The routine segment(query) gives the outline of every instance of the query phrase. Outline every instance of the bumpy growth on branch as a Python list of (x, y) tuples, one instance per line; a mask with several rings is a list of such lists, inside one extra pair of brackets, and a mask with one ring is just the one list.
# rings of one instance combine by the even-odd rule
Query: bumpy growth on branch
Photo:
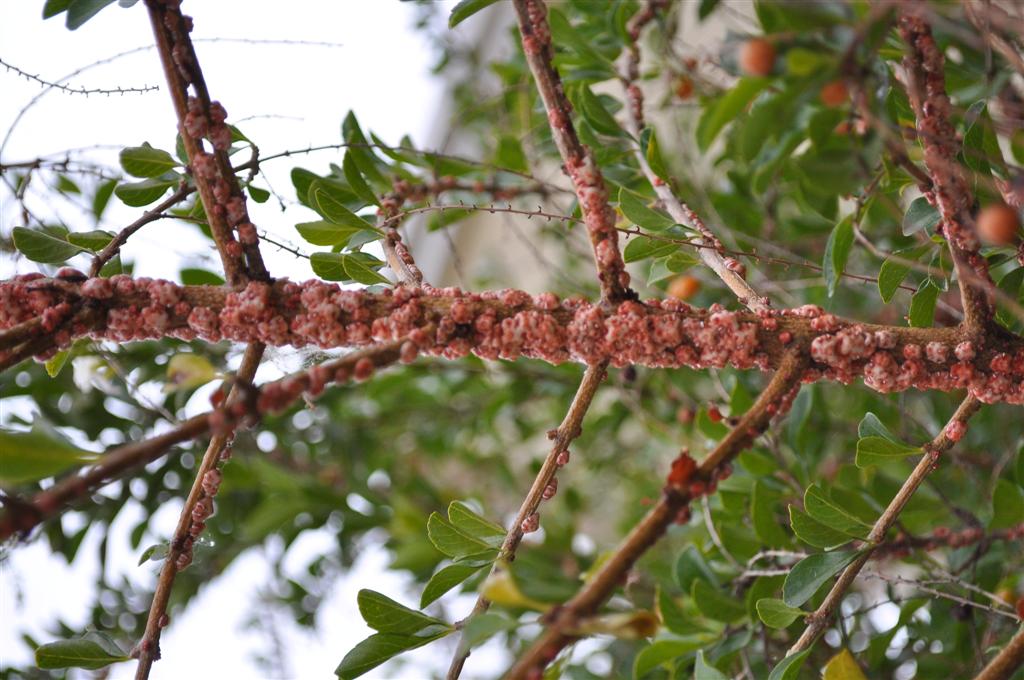
[[(10, 244), (44, 269), (0, 279), (0, 386), (41, 412), (32, 431), (21, 412), (0, 422), (0, 540), (10, 547), (42, 535), (71, 559), (84, 535), (65, 536), (61, 518), (71, 508), (109, 524), (130, 498), (148, 512), (131, 539), (138, 545), (154, 512), (191, 480), (174, 530), (142, 556), (163, 559), (148, 608), (118, 604), (123, 646), (100, 631), (37, 647), (40, 668), (91, 667), (137, 658), (136, 679), (149, 678), (178, 592), (186, 597), (243, 550), (276, 535), (288, 545), (311, 526), (334, 532), (341, 555), (309, 564), (310, 582), (291, 581), (280, 599), (310, 620), (329, 572), (347, 566), (366, 531), (387, 528), (396, 563), (425, 583), (418, 611), (367, 588), (357, 596), (361, 615), (374, 633), (343, 656), (335, 674), (352, 679), (407, 651), (457, 633), (447, 678), (458, 679), (476, 646), (500, 632), (508, 637), (508, 678), (533, 680), (577, 666), (608, 676), (790, 679), (816, 663), (826, 677), (947, 676), (1009, 680), (1024, 665), (1020, 620), (1024, 619), (1024, 429), (1016, 407), (1024, 402), (1024, 262), (1020, 228), (1024, 116), (1018, 7), (1002, 3), (757, 3), (739, 38), (713, 53), (691, 44), (693, 25), (732, 20), (737, 10), (714, 3), (512, 1), (519, 52), (493, 68), (506, 88), (497, 104), (472, 82), (454, 89), (485, 160), (384, 143), (348, 114), (339, 143), (263, 156), (210, 94), (180, 0), (145, 0), (178, 127), (178, 156), (146, 145), (121, 151), (122, 168), (144, 182), (120, 182), (83, 163), (98, 180), (92, 218), (99, 223), (112, 192), (130, 207), (154, 206), (116, 232), (69, 230), (37, 218), (28, 195), (31, 179), (54, 172), (59, 194), (75, 194), (72, 157), (0, 163), (0, 176), (22, 210)], [(416, 259), (415, 219), (435, 231), (481, 212), (548, 223), (526, 234), (507, 224), (544, 268), (556, 251), (557, 293), (489, 287), (500, 275), (476, 272), (488, 285), (429, 283)], [(180, 282), (137, 275), (123, 266), (138, 231), (159, 220), (200, 224), (224, 272), (183, 269)], [(297, 166), (290, 172), (298, 206), (319, 218), (295, 226), (312, 255), (253, 223), (249, 210), (276, 193), (253, 185), (272, 161), (341, 149), (345, 156), (323, 176)], [(260, 249), (261, 240), (307, 259), (316, 279), (272, 277)], [(125, 403), (135, 419), (107, 413), (60, 368), (104, 365), (87, 379)], [(434, 614), (437, 600), (458, 586), (477, 597), (474, 607), (452, 622)], [(77, 1), (45, 5), (76, 29), (105, 4)], [(96, 455), (56, 436), (51, 424), (108, 447)], [(263, 364), (268, 348), (300, 350), (302, 365)], [(138, 385), (158, 380), (166, 362), (166, 399), (153, 406)], [(451, 12), (452, 27), (493, 3), (463, 0)], [(183, 396), (215, 379), (223, 381), (199, 410)], [(474, 71), (481, 59), (447, 45), (444, 59)], [(885, 631), (871, 613), (886, 605), (899, 607), (899, 623)], [(574, 643), (602, 635), (617, 640), (588, 653)], [(597, 276), (577, 280), (579, 259), (593, 260)], [(215, 369), (243, 345), (237, 371)], [(906, 588), (858, 589), (869, 577)], [(793, 264), (816, 275), (805, 281), (785, 275)], [(88, 275), (66, 262), (88, 252)], [(202, 556), (208, 534), (222, 563)], [(884, 307), (858, 287), (876, 283)]]

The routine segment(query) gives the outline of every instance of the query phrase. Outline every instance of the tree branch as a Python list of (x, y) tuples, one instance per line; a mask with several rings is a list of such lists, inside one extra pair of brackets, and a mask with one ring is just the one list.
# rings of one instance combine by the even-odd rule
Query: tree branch
[(1008, 680), (1024, 663), (1024, 627), (1022, 627), (1005, 646), (973, 680)]
[(988, 289), (994, 288), (985, 259), (980, 255), (978, 239), (972, 214), (973, 198), (957, 157), (959, 148), (954, 127), (950, 121), (951, 103), (946, 92), (942, 51), (937, 45), (927, 22), (917, 12), (916, 8), (904, 6), (899, 19), (900, 33), (908, 48), (904, 61), (909, 99), (917, 120), (917, 131), (923, 147), (925, 164), (931, 177), (933, 190), (925, 194), (942, 216), (942, 230), (950, 249), (959, 280), (961, 298), (965, 316), (964, 323), (970, 333), (977, 335), (991, 322), (992, 302)]
[(403, 354), (406, 340), (398, 340), (357, 351), (247, 391), (234, 392), (221, 407), (193, 417), (166, 432), (146, 440), (115, 448), (102, 456), (100, 460), (80, 473), (61, 479), (52, 487), (38, 493), (28, 501), (9, 503), (0, 517), (0, 541), (5, 541), (17, 533), (26, 533), (42, 522), (60, 514), (69, 506), (86, 498), (100, 488), (134, 469), (160, 458), (173, 446), (196, 438), (215, 430), (220, 431), (240, 419), (282, 412), (305, 394), (314, 398), (319, 395), (327, 384), (347, 382), (352, 378), (365, 379), (376, 370), (387, 366), (401, 359), (410, 359), (408, 350)]
[(707, 457), (698, 466), (684, 451), (674, 463), (661, 499), (632, 530), (611, 556), (604, 561), (600, 569), (574, 597), (545, 616), (546, 629), (504, 676), (508, 680), (522, 680), (541, 670), (555, 658), (562, 649), (579, 637), (573, 631), (581, 620), (594, 614), (621, 583), (623, 578), (643, 554), (658, 541), (672, 523), (689, 520), (688, 507), (691, 501), (714, 491), (718, 480), (728, 475), (730, 461), (751, 444), (755, 437), (764, 431), (773, 417), (787, 412), (798, 389), (803, 362), (795, 353), (786, 353), (779, 369), (753, 405)]
[(611, 303), (634, 298), (635, 294), (629, 288), (629, 278), (618, 245), (618, 234), (615, 228), (616, 216), (608, 201), (608, 193), (601, 173), (590, 150), (580, 142), (572, 121), (572, 107), (565, 95), (559, 75), (553, 64), (553, 53), (550, 28), (547, 21), (547, 8), (542, 0), (513, 0), (526, 59), (547, 112), (552, 135), (563, 161), (564, 169), (572, 180), (592, 245), (601, 285), (602, 299)]
[[(513, 561), (518, 547), (527, 529), (532, 530), (536, 528), (534, 521), (540, 503), (553, 497), (557, 486), (556, 474), (568, 461), (568, 448), (571, 442), (581, 434), (583, 419), (600, 384), (606, 376), (607, 365), (602, 363), (587, 368), (569, 408), (559, 427), (548, 433), (553, 445), (536, 476), (500, 548), (492, 573), (498, 569), (499, 564)], [(457, 680), (470, 653), (463, 634), (447, 674), (448, 680)], [(467, 619), (487, 611), (491, 602), (481, 594)]]
[(925, 453), (907, 479), (873, 526), (867, 538), (866, 546), (861, 553), (842, 573), (817, 610), (806, 617), (808, 624), (799, 639), (788, 650), (787, 657), (809, 648), (826, 627), (844, 595), (863, 567), (871, 558), (877, 546), (883, 542), (886, 535), (911, 497), (927, 476), (938, 464), (941, 454), (950, 449), (961, 436), (968, 420), (977, 412), (981, 404), (976, 398), (968, 396), (960, 405), (941, 432), (930, 442), (922, 447)]
[[(700, 258), (729, 288), (743, 304), (754, 311), (769, 309), (769, 299), (758, 294), (746, 280), (745, 266), (733, 257), (725, 257), (724, 245), (705, 224), (698, 214), (678, 198), (669, 183), (654, 172), (638, 142), (634, 146), (634, 155), (643, 173), (673, 220), (697, 232), (702, 246), (696, 249)], [(624, 57), (624, 67), (620, 76), (626, 91), (627, 128), (634, 139), (639, 140), (645, 127), (643, 94), (636, 82), (639, 78), (640, 53), (637, 41), (644, 26), (656, 16), (656, 10), (665, 5), (665, 1), (649, 0), (626, 25), (631, 39)]]

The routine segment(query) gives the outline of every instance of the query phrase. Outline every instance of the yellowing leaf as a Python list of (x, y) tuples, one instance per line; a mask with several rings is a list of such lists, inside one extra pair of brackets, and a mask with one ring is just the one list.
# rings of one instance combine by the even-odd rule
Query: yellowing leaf
[(530, 598), (521, 592), (512, 575), (507, 569), (499, 569), (489, 575), (482, 585), (481, 594), (492, 603), (508, 607), (530, 609), (543, 612), (550, 609), (551, 605)]
[(202, 385), (216, 378), (218, 373), (211, 363), (205, 357), (195, 354), (188, 353), (184, 354), (176, 354), (169, 360), (167, 368), (167, 384), (164, 389), (167, 392), (191, 389)]
[(823, 670), (823, 680), (867, 680), (867, 678), (848, 649), (844, 648), (829, 660)]

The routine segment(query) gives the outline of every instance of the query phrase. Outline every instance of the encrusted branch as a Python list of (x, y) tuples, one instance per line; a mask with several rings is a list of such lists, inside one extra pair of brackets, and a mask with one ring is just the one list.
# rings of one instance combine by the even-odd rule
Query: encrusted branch
[[(181, 14), (178, 0), (147, 0), (147, 6), (159, 53), (179, 123), (179, 131), (189, 160), (191, 172), (223, 263), (227, 283), (232, 286), (242, 285), (248, 278), (266, 280), (268, 275), (259, 252), (256, 230), (249, 220), (244, 196), (227, 154), (231, 144), (231, 131), (225, 122), (227, 115), (223, 105), (211, 100), (189, 34), (192, 28), (192, 19)], [(214, 150), (212, 154), (204, 149), (203, 138), (207, 139)], [(190, 85), (196, 95), (188, 95)]]
[(518, 660), (505, 676), (507, 680), (520, 680), (533, 677), (555, 658), (563, 648), (581, 636), (575, 631), (581, 621), (594, 614), (619, 586), (628, 572), (645, 552), (656, 543), (672, 523), (689, 521), (689, 502), (715, 491), (718, 481), (727, 477), (730, 472), (730, 461), (752, 443), (755, 438), (765, 430), (773, 417), (787, 413), (798, 390), (803, 360), (792, 352), (783, 356), (779, 369), (753, 405), (707, 457), (698, 465), (685, 451), (674, 461), (660, 500), (631, 531), (611, 556), (604, 561), (600, 569), (573, 598), (544, 617), (546, 629)]
[(157, 436), (113, 449), (102, 456), (98, 462), (79, 473), (62, 479), (52, 486), (24, 502), (8, 504), (0, 518), (0, 542), (18, 533), (26, 533), (42, 522), (59, 515), (68, 507), (88, 497), (98, 489), (132, 471), (163, 456), (171, 447), (203, 436), (211, 432), (224, 434), (232, 431), (236, 422), (270, 413), (280, 413), (304, 395), (315, 399), (328, 384), (346, 382), (353, 378), (365, 381), (376, 370), (400, 360), (410, 361), (416, 357), (402, 341), (393, 341), (355, 352), (255, 388), (243, 389), (231, 396), (218, 408), (196, 416)]
[[(722, 367), (774, 369), (788, 349), (810, 359), (802, 381), (833, 380), (846, 384), (860, 377), (871, 390), (890, 392), (914, 388), (947, 391), (965, 388), (982, 402), (1024, 403), (1024, 340), (1008, 333), (993, 333), (977, 341), (962, 328), (916, 328), (856, 323), (827, 313), (812, 304), (791, 310), (753, 312), (695, 308), (676, 300), (625, 301), (611, 309), (577, 298), (561, 301), (551, 292), (534, 296), (513, 290), (466, 293), (456, 288), (387, 290), (377, 293), (349, 290), (321, 281), (263, 283), (254, 281), (239, 292), (216, 286), (183, 286), (166, 281), (118, 276), (107, 279), (47, 278), (37, 275), (24, 275), (0, 283), (0, 330), (40, 317), (45, 331), (55, 330), (59, 347), (83, 336), (120, 342), (175, 337), (188, 340), (259, 342), (274, 346), (364, 347), (376, 342), (408, 337), (424, 352), (454, 360), (472, 353), (486, 359), (538, 358), (555, 364), (573, 361), (593, 365), (708, 368)], [(98, 321), (63, 324), (64, 315), (83, 299)]]
[(635, 297), (629, 287), (629, 277), (618, 246), (618, 234), (615, 228), (616, 216), (609, 203), (608, 193), (601, 173), (590, 150), (580, 142), (572, 121), (572, 108), (564, 92), (560, 77), (553, 63), (553, 51), (550, 28), (547, 21), (547, 8), (542, 0), (513, 0), (526, 59), (547, 112), (552, 135), (564, 164), (564, 169), (572, 180), (592, 245), (601, 284), (602, 298), (612, 303)]
[[(724, 246), (714, 233), (706, 226), (698, 214), (678, 198), (669, 183), (654, 172), (637, 142), (634, 146), (634, 155), (644, 175), (650, 183), (665, 209), (675, 221), (692, 229), (699, 235), (698, 240), (702, 247), (697, 248), (698, 256), (729, 288), (743, 304), (754, 311), (769, 309), (769, 299), (758, 294), (746, 280), (746, 267), (735, 258), (726, 256)], [(627, 28), (631, 41), (624, 55), (624, 67), (621, 75), (626, 92), (627, 129), (635, 139), (639, 140), (645, 127), (643, 94), (638, 85), (640, 54), (637, 41), (644, 26), (656, 17), (656, 11), (667, 3), (663, 0), (650, 0), (628, 21)]]
[[(224, 267), (226, 281), (230, 286), (240, 287), (253, 280), (266, 281), (270, 278), (263, 262), (256, 228), (249, 220), (246, 200), (228, 156), (233, 134), (226, 122), (227, 114), (221, 103), (211, 101), (191, 39), (192, 19), (180, 13), (180, 0), (145, 0), (177, 118), (179, 131), (189, 162), (190, 171)], [(187, 567), (192, 559), (192, 544), (205, 527), (205, 520), (213, 511), (213, 499), (219, 487), (219, 462), (230, 455), (233, 428), (217, 428), (198, 467), (197, 474), (184, 505), (158, 579), (144, 634), (136, 648), (139, 660), (135, 680), (147, 680), (153, 663), (160, 657), (159, 641), (161, 630), (166, 624), (166, 609), (177, 572)], [(251, 339), (247, 347), (228, 397), (230, 401), (240, 397), (240, 387), (251, 384), (264, 353), (265, 343), (259, 339)], [(203, 138), (210, 142), (214, 153), (206, 153)], [(189, 86), (196, 95), (189, 97)]]
[(945, 89), (944, 58), (927, 22), (917, 13), (920, 9), (917, 5), (907, 3), (898, 21), (901, 35), (908, 48), (904, 61), (909, 99), (915, 114), (918, 134), (924, 151), (924, 161), (932, 180), (932, 190), (924, 194), (938, 210), (942, 218), (942, 231), (948, 243), (959, 280), (965, 325), (972, 334), (980, 334), (991, 321), (992, 303), (990, 289), (994, 288), (985, 259), (981, 255), (972, 212), (973, 198), (957, 156), (959, 146), (951, 119), (952, 106)]
[(889, 504), (876, 521), (869, 534), (863, 551), (841, 574), (817, 610), (806, 617), (808, 624), (800, 637), (787, 652), (787, 657), (809, 648), (827, 627), (832, 616), (846, 592), (864, 566), (871, 558), (877, 545), (883, 542), (886, 535), (911, 497), (931, 471), (936, 468), (942, 453), (946, 452), (964, 435), (969, 418), (975, 414), (982, 404), (976, 398), (968, 396), (960, 405), (941, 432), (933, 439), (922, 447), (925, 453)]
[[(600, 384), (606, 376), (606, 364), (601, 363), (587, 368), (569, 408), (559, 427), (547, 433), (553, 444), (504, 539), (492, 571), (499, 569), (498, 565), (514, 561), (517, 548), (525, 534), (536, 530), (540, 526), (538, 509), (542, 501), (552, 499), (557, 491), (557, 471), (569, 462), (569, 444), (582, 433), (582, 421)], [(460, 642), (447, 674), (448, 680), (454, 680), (458, 678), (470, 653), (463, 637)], [(483, 613), (489, 608), (491, 602), (482, 595), (476, 601), (470, 617)]]

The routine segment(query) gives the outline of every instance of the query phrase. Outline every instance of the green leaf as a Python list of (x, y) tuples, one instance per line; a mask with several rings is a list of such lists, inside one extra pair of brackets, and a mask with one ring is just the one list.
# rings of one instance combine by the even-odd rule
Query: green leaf
[(6, 485), (14, 485), (41, 480), (55, 475), (69, 468), (93, 462), (99, 459), (99, 455), (76, 447), (37, 426), (32, 431), (22, 432), (0, 429), (0, 482)]
[(790, 625), (799, 617), (805, 614), (801, 609), (787, 605), (783, 600), (772, 598), (763, 598), (758, 600), (755, 606), (759, 617), (766, 626), (777, 629), (785, 629)]
[(780, 663), (775, 666), (768, 677), (768, 680), (795, 680), (799, 671), (807, 657), (810, 653), (811, 649), (807, 649), (797, 654), (785, 657)]
[(411, 635), (432, 626), (449, 626), (445, 622), (404, 606), (380, 593), (367, 589), (361, 589), (357, 596), (357, 600), (360, 612), (367, 625), (378, 632), (405, 635)]
[(918, 197), (912, 201), (903, 218), (902, 229), (904, 235), (909, 236), (919, 231), (924, 231), (928, 234), (933, 234), (941, 218), (939, 212), (923, 197)]
[(428, 537), (437, 550), (453, 558), (462, 558), (472, 555), (477, 555), (493, 549), (490, 544), (462, 531), (443, 519), (438, 513), (433, 512), (428, 519)]
[(711, 665), (705, 660), (704, 650), (697, 651), (694, 670), (694, 680), (730, 680), (727, 676)]
[(245, 187), (253, 201), (257, 203), (264, 203), (269, 199), (271, 195), (269, 191), (250, 184)]
[(822, 489), (816, 485), (811, 485), (806, 489), (804, 497), (804, 508), (811, 518), (828, 527), (845, 534), (858, 538), (864, 538), (871, 531), (871, 526), (852, 515), (831, 501)]
[(379, 283), (390, 284), (389, 280), (375, 270), (384, 266), (384, 262), (366, 253), (359, 252), (342, 256), (342, 263), (346, 273), (350, 279), (365, 285), (371, 285)]
[(326, 184), (317, 181), (313, 183), (310, 189), (314, 209), (329, 222), (360, 230), (368, 230), (377, 231), (376, 227), (368, 221), (358, 216), (346, 207), (339, 198), (337, 194), (331, 191)]
[(503, 135), (500, 140), (496, 152), (496, 161), (499, 166), (505, 169), (518, 172), (529, 172), (529, 166), (528, 161), (522, 147), (520, 140), (510, 135)]
[(371, 267), (384, 266), (383, 262), (365, 253), (355, 253), (349, 254), (320, 252), (311, 254), (310, 260), (312, 268), (315, 274), (325, 280), (340, 281), (354, 281), (368, 285), (379, 283), (389, 284), (389, 280), (378, 273)]
[(469, 579), (485, 567), (468, 564), (452, 564), (441, 569), (432, 576), (425, 587), (421, 596), (420, 607), (425, 608), (456, 586)]
[(462, 0), (453, 7), (449, 17), (449, 28), (453, 28), (467, 18), (498, 1), (496, 0)]
[(932, 326), (939, 289), (929, 280), (925, 280), (913, 295), (908, 316), (910, 327), (926, 328)]
[(495, 612), (488, 612), (472, 616), (463, 628), (463, 641), (470, 648), (480, 644), (499, 632), (516, 628), (519, 624), (518, 620), (512, 619), (505, 615)]
[(120, 164), (126, 173), (135, 177), (144, 178), (153, 178), (158, 177), (178, 166), (178, 162), (166, 151), (154, 148), (147, 143), (139, 147), (129, 147), (122, 150), (119, 155)]
[(296, 224), (296, 228), (303, 239), (312, 244), (323, 246), (345, 246), (353, 235), (363, 230), (363, 228), (343, 225), (321, 220)]
[(473, 537), (481, 540), (495, 548), (500, 547), (507, 533), (505, 529), (499, 525), (474, 512), (470, 507), (459, 501), (453, 501), (448, 508), (448, 519), (459, 530)]
[(347, 680), (358, 677), (403, 652), (420, 647), (448, 635), (454, 629), (446, 628), (430, 634), (421, 636), (378, 633), (362, 641), (346, 654), (335, 671), (336, 675), (343, 680)]
[(1001, 529), (1015, 526), (1024, 522), (1024, 490), (1020, 487), (1006, 479), (998, 479), (993, 495), (993, 514), (989, 524), (989, 529)]
[(148, 547), (142, 552), (138, 561), (139, 566), (150, 560), (157, 561), (164, 559), (169, 552), (169, 543), (165, 542), (161, 542)]
[(14, 227), (12, 232), (15, 248), (29, 259), (35, 262), (54, 264), (62, 263), (83, 251), (81, 247), (67, 242), (68, 232), (64, 227), (56, 226), (46, 226), (38, 229), (32, 229), (24, 227)]
[(104, 8), (114, 2), (114, 0), (72, 0), (67, 8), (66, 27), (70, 30), (75, 30), (83, 25)]
[(72, 232), (67, 235), (68, 242), (81, 248), (94, 252), (98, 252), (108, 245), (115, 236), (113, 232), (102, 230), (93, 230), (84, 232)]
[(1011, 153), (1017, 162), (1017, 163), (1024, 164), (1024, 128), (1019, 128), (1013, 132), (1010, 138), (1010, 143)]
[(862, 468), (885, 463), (922, 452), (919, 447), (913, 447), (881, 437), (870, 436), (858, 440), (855, 461), (857, 467)]
[(987, 111), (987, 105), (983, 100), (972, 105), (968, 111), (966, 118), (971, 121), (963, 137), (963, 159), (965, 164), (975, 172), (986, 175), (991, 171), (1004, 180), (1008, 175), (992, 120)]
[(790, 538), (774, 516), (775, 503), (778, 499), (778, 494), (771, 491), (761, 480), (756, 480), (751, 495), (750, 506), (751, 518), (755, 533), (759, 539), (767, 545), (773, 547), (783, 547), (790, 543)]
[(674, 226), (675, 222), (669, 217), (649, 208), (643, 200), (636, 194), (622, 187), (618, 195), (619, 207), (624, 216), (634, 224), (646, 230), (660, 232)]
[(369, 186), (363, 177), (357, 165), (354, 154), (350, 151), (345, 154), (342, 166), (344, 175), (349, 185), (354, 192), (368, 204), (380, 205), (376, 195)]
[(828, 550), (836, 548), (849, 542), (851, 537), (828, 527), (813, 519), (794, 505), (789, 505), (790, 524), (793, 531), (800, 540), (812, 546)]
[(176, 176), (172, 178), (163, 175), (162, 177), (148, 179), (138, 182), (120, 184), (115, 189), (115, 195), (126, 205), (133, 207), (142, 207), (157, 201), (171, 188), (179, 184), (180, 178)]
[(911, 269), (910, 265), (899, 262), (891, 258), (887, 258), (882, 264), (878, 276), (878, 289), (883, 302), (889, 303)]
[(746, 616), (746, 609), (738, 599), (727, 595), (703, 580), (694, 580), (692, 587), (692, 596), (698, 609), (706, 616), (714, 620), (729, 623), (735, 622)]
[(634, 262), (650, 258), (656, 258), (668, 255), (674, 252), (678, 246), (673, 243), (654, 239), (644, 236), (635, 236), (630, 239), (623, 251), (623, 260), (628, 263)]
[(131, 658), (107, 635), (97, 632), (91, 632), (80, 638), (58, 641), (36, 647), (35, 656), (37, 666), (42, 669), (53, 669), (74, 667), (92, 670), (102, 668), (116, 662), (126, 661)]
[(638, 680), (660, 666), (702, 647), (707, 643), (703, 640), (693, 640), (664, 639), (655, 641), (640, 651), (635, 657), (633, 667), (633, 678)]
[(690, 592), (694, 581), (703, 580), (716, 587), (719, 585), (719, 581), (708, 565), (704, 558), (695, 546), (689, 545), (682, 551), (676, 561), (674, 572), (677, 585), (685, 592)]
[(852, 216), (847, 216), (833, 228), (827, 243), (823, 260), (823, 275), (827, 284), (828, 296), (833, 296), (839, 279), (844, 271), (850, 252), (854, 237), (852, 221)]
[(595, 94), (588, 85), (582, 84), (569, 90), (573, 98), (573, 103), (580, 112), (584, 120), (598, 133), (609, 136), (621, 136), (623, 132), (613, 115), (608, 111), (600, 97)]
[(65, 12), (73, 0), (46, 0), (43, 10), (42, 16), (44, 20)]
[(819, 553), (810, 555), (797, 563), (786, 577), (783, 587), (783, 599), (786, 604), (793, 607), (799, 607), (808, 601), (824, 583), (828, 581), (856, 558), (859, 553), (851, 550)]
[(378, 168), (380, 161), (372, 152), (369, 144), (359, 125), (353, 112), (349, 111), (342, 123), (342, 134), (345, 141), (349, 145), (348, 154), (352, 155), (355, 162), (363, 176), (368, 182), (382, 191), (391, 190), (391, 184), (384, 176)]
[(216, 286), (223, 285), (225, 282), (221, 276), (210, 271), (197, 268), (182, 268), (179, 273), (181, 280), (184, 285), (211, 285)]
[(697, 142), (701, 151), (706, 151), (721, 130), (729, 123), (738, 117), (759, 92), (769, 84), (770, 80), (765, 78), (743, 78), (726, 94), (712, 103), (704, 110), (697, 127)]

